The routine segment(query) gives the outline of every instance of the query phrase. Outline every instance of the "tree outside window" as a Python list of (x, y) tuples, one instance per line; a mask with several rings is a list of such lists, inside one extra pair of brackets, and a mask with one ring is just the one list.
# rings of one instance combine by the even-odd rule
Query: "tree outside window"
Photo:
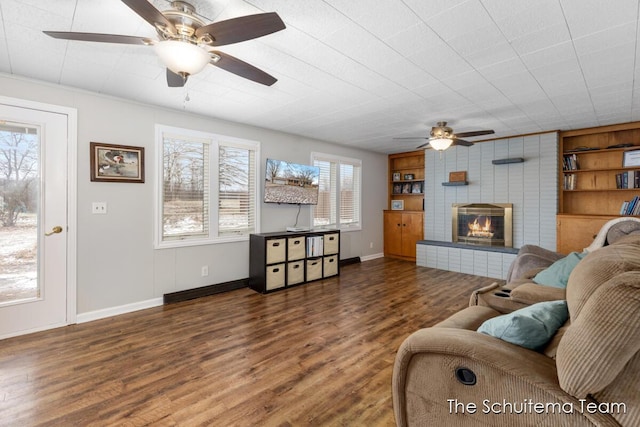
[(257, 182), (256, 159), (260, 143), (229, 137), (158, 125), (157, 130), (159, 148), (159, 180), (163, 183), (158, 192), (157, 234), (156, 247), (167, 247), (217, 243), (248, 238), (249, 234), (257, 232)]

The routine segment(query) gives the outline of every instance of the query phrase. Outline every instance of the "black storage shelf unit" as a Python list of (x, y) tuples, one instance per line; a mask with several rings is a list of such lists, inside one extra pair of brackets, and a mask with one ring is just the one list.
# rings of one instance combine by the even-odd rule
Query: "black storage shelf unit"
[(340, 230), (320, 230), (304, 232), (278, 232), (250, 234), (250, 263), (249, 288), (261, 293), (267, 293), (329, 277), (339, 275), (339, 262)]

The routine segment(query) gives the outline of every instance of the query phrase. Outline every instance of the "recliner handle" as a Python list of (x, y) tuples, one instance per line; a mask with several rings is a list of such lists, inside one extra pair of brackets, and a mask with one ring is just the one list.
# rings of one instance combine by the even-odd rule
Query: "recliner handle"
[(463, 367), (458, 367), (455, 371), (455, 376), (458, 381), (464, 385), (468, 385), (470, 386), (475, 385), (477, 381), (475, 373), (471, 370), (467, 368)]

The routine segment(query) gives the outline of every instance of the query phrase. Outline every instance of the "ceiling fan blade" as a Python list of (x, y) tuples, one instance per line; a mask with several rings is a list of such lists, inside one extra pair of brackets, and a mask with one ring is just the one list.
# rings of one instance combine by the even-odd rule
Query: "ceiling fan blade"
[(396, 137), (392, 139), (395, 140), (408, 140), (425, 139), (430, 139), (427, 137)]
[(221, 58), (216, 62), (211, 61), (211, 64), (239, 76), (267, 86), (273, 85), (277, 80), (277, 79), (263, 71), (253, 66), (230, 55), (217, 51), (211, 51)]
[(183, 87), (186, 83), (188, 76), (184, 76), (173, 72), (169, 69), (167, 67), (166, 72), (167, 83), (169, 87)]
[(200, 37), (208, 34), (213, 38), (212, 46), (220, 46), (245, 41), (263, 36), (285, 29), (285, 25), (277, 13), (271, 12), (245, 16), (217, 22), (201, 27), (196, 30), (196, 37)]
[(150, 39), (141, 37), (120, 35), (92, 33), (76, 32), (42, 31), (48, 36), (59, 39), (96, 42), (108, 43), (149, 45), (154, 42)]
[(169, 30), (173, 34), (177, 34), (177, 31), (174, 25), (154, 6), (147, 0), (121, 0), (125, 4), (155, 28), (161, 26)]
[(478, 131), (474, 131), (457, 133), (455, 135), (458, 137), (463, 137), (461, 138), (470, 137), (493, 134), (496, 133), (492, 130), (482, 130)]
[(416, 149), (427, 148), (431, 148), (430, 143), (428, 142), (426, 143), (425, 143), (416, 147)]
[(474, 143), (472, 142), (456, 138), (454, 138), (452, 144), (453, 145), (470, 146), (474, 145)]

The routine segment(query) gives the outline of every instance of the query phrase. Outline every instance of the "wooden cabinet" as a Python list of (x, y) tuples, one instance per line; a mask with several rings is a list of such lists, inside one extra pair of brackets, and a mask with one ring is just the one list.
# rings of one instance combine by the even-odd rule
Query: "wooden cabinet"
[(566, 254), (575, 251), (579, 252), (591, 244), (601, 228), (606, 222), (616, 217), (583, 215), (569, 215), (563, 214), (557, 216), (557, 251), (561, 253)]
[(389, 155), (389, 183), (388, 194), (389, 196), (388, 209), (392, 209), (392, 201), (396, 201), (401, 202), (404, 210), (413, 211), (424, 211), (424, 175), (425, 159), (424, 150), (410, 152), (393, 154)]
[(250, 260), (249, 287), (257, 292), (266, 293), (324, 278), (339, 275), (339, 251), (340, 234), (339, 230), (328, 230), (326, 231), (303, 232), (263, 233), (250, 235)]
[[(635, 150), (640, 150), (640, 122), (614, 125), (560, 132), (559, 189), (559, 210), (557, 218), (557, 250), (562, 253), (581, 250), (590, 244), (602, 225), (609, 220), (620, 216), (623, 203), (632, 200), (636, 195), (640, 195), (640, 188), (634, 188), (635, 180), (628, 178), (640, 173), (640, 166), (624, 166), (625, 153)], [(620, 176), (627, 175), (627, 188), (621, 188)]]
[(388, 198), (388, 210), (384, 210), (384, 252), (386, 256), (416, 261), (416, 242), (423, 239), (424, 195), (425, 160), (424, 149), (410, 152), (391, 154), (388, 158), (389, 175)]
[(423, 239), (423, 211), (402, 211), (386, 210), (384, 213), (384, 252), (385, 256), (392, 257), (416, 261), (416, 242)]

